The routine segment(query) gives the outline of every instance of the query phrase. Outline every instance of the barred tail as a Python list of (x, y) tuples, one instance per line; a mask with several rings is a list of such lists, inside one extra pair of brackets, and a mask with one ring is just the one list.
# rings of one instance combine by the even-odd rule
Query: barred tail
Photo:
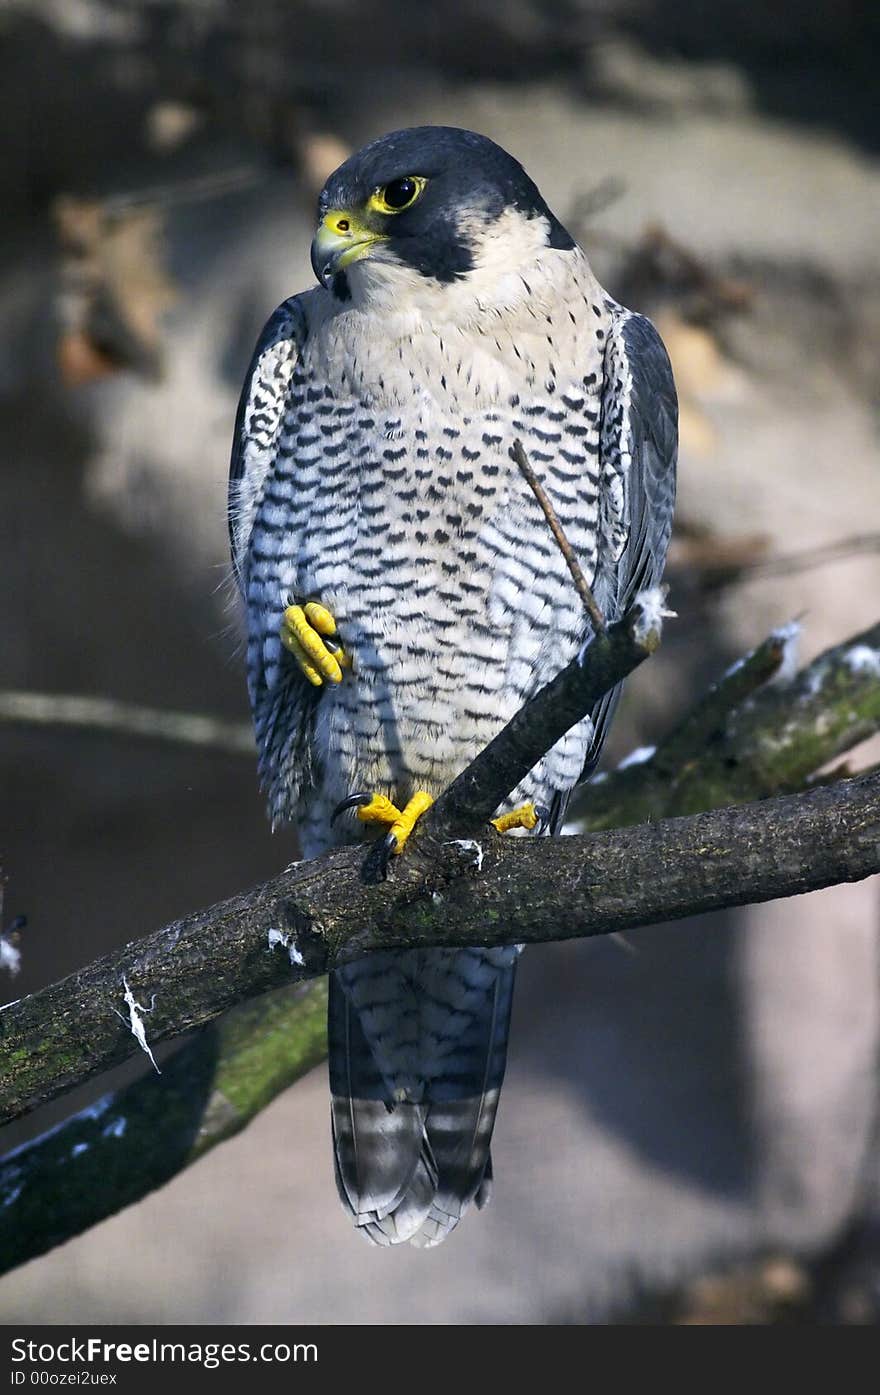
[(517, 950), (422, 950), (374, 955), (331, 976), (329, 1038), (333, 1129), (337, 1184), (342, 1202), (367, 1237), (386, 1246), (408, 1240), (421, 1248), (441, 1243), (473, 1201), (479, 1208), (488, 1201), (491, 1188), (490, 1142), (504, 1073)]

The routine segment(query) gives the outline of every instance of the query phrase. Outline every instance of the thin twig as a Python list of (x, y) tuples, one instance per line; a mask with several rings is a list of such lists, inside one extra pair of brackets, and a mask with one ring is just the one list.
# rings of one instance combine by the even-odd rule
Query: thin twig
[(149, 205), (160, 204), (166, 207), (189, 204), (222, 197), (249, 189), (266, 180), (267, 174), (265, 170), (252, 166), (241, 166), (214, 172), (173, 183), (155, 185), (111, 195), (102, 201), (102, 208), (107, 215), (116, 216), (131, 209)]
[(532, 468), (521, 442), (517, 439), (513, 444), (512, 451), (514, 459), (540, 505), (571, 574), (574, 584), (597, 631), (605, 630), (606, 622), (564, 532), (550, 500)]
[(627, 185), (625, 181), (615, 176), (607, 176), (589, 189), (580, 192), (576, 195), (565, 223), (569, 228), (573, 224), (584, 226), (600, 214), (605, 212), (627, 193)]
[(35, 725), (72, 726), (199, 747), (218, 749), (228, 753), (254, 755), (254, 738), (250, 725), (196, 713), (177, 712), (151, 708), (100, 697), (17, 691), (0, 692), (0, 721)]
[(793, 575), (825, 565), (859, 556), (870, 555), (880, 551), (880, 533), (851, 536), (825, 546), (806, 549), (792, 554), (766, 557), (729, 566), (729, 573), (737, 573), (714, 580), (712, 571), (725, 572), (724, 558), (714, 564), (711, 558), (701, 563), (707, 583), (719, 589), (731, 584), (759, 577), (763, 578)]

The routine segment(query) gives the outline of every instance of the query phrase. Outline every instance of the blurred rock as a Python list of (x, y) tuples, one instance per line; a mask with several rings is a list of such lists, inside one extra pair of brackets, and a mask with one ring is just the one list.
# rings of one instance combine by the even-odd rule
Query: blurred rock
[(167, 100), (157, 102), (149, 109), (146, 119), (146, 137), (148, 145), (158, 153), (165, 154), (176, 150), (188, 141), (204, 125), (205, 115), (192, 104), (179, 101)]
[(692, 109), (716, 113), (735, 113), (747, 109), (753, 101), (748, 81), (742, 70), (731, 64), (707, 62), (698, 63), (655, 58), (642, 46), (625, 38), (613, 37), (591, 45), (586, 54), (585, 71), (585, 92), (592, 99), (617, 101), (643, 114), (666, 111), (681, 119)]
[(330, 174), (352, 154), (351, 148), (334, 134), (327, 132), (316, 132), (302, 136), (298, 144), (298, 150), (302, 176), (309, 191), (316, 199)]
[(135, 207), (60, 196), (53, 209), (61, 249), (60, 286), (58, 305), (59, 333), (58, 360), (63, 382), (74, 387), (122, 369), (130, 369), (150, 378), (158, 376), (162, 365), (161, 320), (175, 299), (175, 291), (161, 263), (162, 213), (150, 204)]

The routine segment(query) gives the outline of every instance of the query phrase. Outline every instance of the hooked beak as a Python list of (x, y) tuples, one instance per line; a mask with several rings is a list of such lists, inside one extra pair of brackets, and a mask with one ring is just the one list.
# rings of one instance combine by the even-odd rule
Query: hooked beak
[(320, 224), (311, 245), (311, 264), (317, 280), (325, 287), (330, 288), (334, 275), (366, 255), (374, 243), (386, 240), (382, 235), (371, 231), (351, 212), (334, 210), (327, 213)]

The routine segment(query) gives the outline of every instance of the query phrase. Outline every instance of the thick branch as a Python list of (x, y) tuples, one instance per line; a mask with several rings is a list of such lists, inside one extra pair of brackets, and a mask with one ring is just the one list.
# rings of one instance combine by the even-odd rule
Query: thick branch
[(323, 1058), (326, 1052), (326, 984), (317, 982), (305, 988), (284, 990), (244, 1005), (192, 1038), (163, 1068), (96, 1102), (0, 1161), (0, 1274), (42, 1253), (149, 1193), (222, 1141), (240, 1131), (271, 1099)]
[(575, 813), (585, 829), (609, 828), (761, 798), (780, 791), (793, 792), (807, 787), (816, 770), (880, 731), (880, 628), (880, 623), (823, 653), (797, 675), (786, 680), (779, 673), (787, 647), (797, 638), (790, 627), (774, 634), (716, 683), (645, 763), (623, 767), (582, 788)]
[(126, 982), (141, 1003), (156, 1002), (143, 1023), (152, 1045), (209, 1020), (237, 1002), (283, 984), (313, 978), (371, 949), (536, 942), (607, 933), (714, 909), (788, 896), (880, 872), (880, 776), (874, 774), (793, 796), (581, 838), (512, 840), (487, 832), (481, 841), (453, 840), (433, 849), (429, 860), (414, 850), (385, 885), (366, 884), (360, 875), (361, 851), (350, 847), (294, 867), (252, 891), (186, 918), (7, 1008), (0, 1015), (0, 1093), (6, 1118), (19, 1115), (132, 1054), (133, 1040), (121, 1017)]

